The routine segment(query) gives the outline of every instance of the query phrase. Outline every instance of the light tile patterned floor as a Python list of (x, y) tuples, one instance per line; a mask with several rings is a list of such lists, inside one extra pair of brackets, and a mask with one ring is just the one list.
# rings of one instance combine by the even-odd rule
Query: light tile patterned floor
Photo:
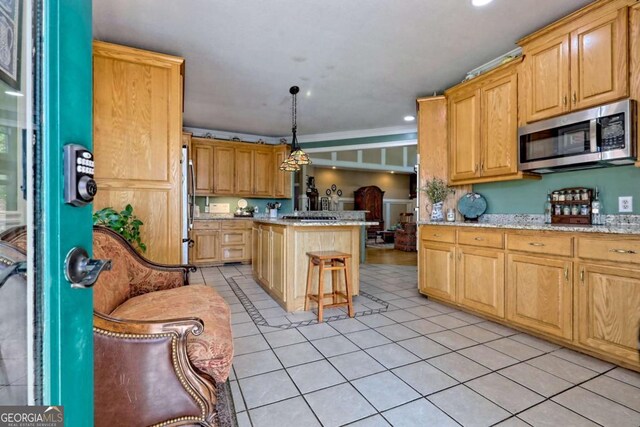
[(640, 375), (613, 365), (530, 336), (427, 299), (417, 293), (417, 274), (415, 266), (363, 265), (361, 269), (361, 289), (364, 294), (356, 300), (357, 318), (347, 319), (343, 309), (326, 310), (329, 321), (316, 325), (312, 313), (285, 313), (251, 278), (251, 266), (229, 266), (203, 269), (192, 276), (192, 283), (205, 283), (216, 288), (230, 305), (236, 355), (231, 380), (239, 425), (259, 427), (312, 426), (491, 426), (640, 426)]

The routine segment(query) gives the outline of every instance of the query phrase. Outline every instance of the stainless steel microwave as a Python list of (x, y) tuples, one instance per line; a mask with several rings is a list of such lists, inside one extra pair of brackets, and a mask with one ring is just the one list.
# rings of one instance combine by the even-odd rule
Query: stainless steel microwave
[(585, 169), (616, 165), (631, 164), (635, 162), (636, 148), (635, 134), (637, 126), (636, 102), (632, 100), (626, 100), (589, 109), (538, 122), (519, 128), (518, 134), (519, 142), (519, 170), (541, 173), (548, 173), (556, 171)]

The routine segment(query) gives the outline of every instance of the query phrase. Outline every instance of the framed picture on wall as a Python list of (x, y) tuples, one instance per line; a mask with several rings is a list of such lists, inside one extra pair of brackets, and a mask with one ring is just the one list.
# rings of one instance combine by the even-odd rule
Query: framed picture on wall
[(21, 38), (20, 34), (21, 30), (21, 23), (22, 1), (18, 0), (0, 0), (0, 78), (13, 89), (20, 90), (20, 72)]

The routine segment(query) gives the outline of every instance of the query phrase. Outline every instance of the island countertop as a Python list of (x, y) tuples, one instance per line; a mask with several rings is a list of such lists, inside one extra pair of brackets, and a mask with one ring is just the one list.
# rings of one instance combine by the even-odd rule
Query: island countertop
[(275, 225), (279, 225), (301, 227), (334, 226), (359, 226), (378, 225), (378, 222), (370, 222), (358, 220), (351, 220), (347, 219), (341, 220), (325, 220), (304, 221), (301, 219), (282, 219), (260, 218), (253, 218), (253, 222)]

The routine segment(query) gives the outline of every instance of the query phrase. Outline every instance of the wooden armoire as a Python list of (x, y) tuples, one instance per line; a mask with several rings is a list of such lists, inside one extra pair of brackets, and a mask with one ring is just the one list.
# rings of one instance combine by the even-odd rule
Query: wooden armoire
[(365, 216), (367, 222), (378, 222), (378, 225), (367, 226), (367, 238), (375, 238), (378, 231), (384, 231), (383, 202), (384, 192), (378, 186), (368, 186), (366, 187), (362, 187), (354, 192), (354, 209), (359, 210), (368, 211)]
[(135, 215), (145, 224), (141, 227), (142, 240), (148, 248), (144, 256), (158, 263), (176, 264), (181, 262), (181, 160), (183, 73), (184, 60), (181, 58), (109, 43), (94, 41), (93, 48), (93, 125), (96, 180), (99, 189), (93, 205), (95, 210), (109, 206), (119, 211), (129, 204), (133, 206)]

